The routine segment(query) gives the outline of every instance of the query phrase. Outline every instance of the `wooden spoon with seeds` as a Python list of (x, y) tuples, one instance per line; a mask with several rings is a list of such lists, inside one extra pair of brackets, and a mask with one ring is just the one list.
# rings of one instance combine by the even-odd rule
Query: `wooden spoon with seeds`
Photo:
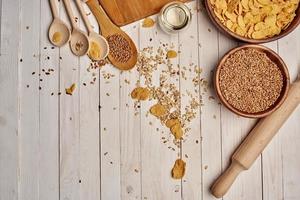
[(81, 0), (75, 0), (75, 1), (86, 26), (88, 33), (90, 44), (90, 49), (88, 55), (92, 60), (97, 61), (104, 59), (108, 56), (109, 52), (109, 46), (107, 41), (105, 38), (94, 31), (88, 18), (84, 10)]
[(73, 54), (77, 56), (81, 56), (86, 55), (89, 49), (89, 39), (86, 33), (79, 29), (75, 21), (75, 18), (71, 7), (70, 0), (65, 0), (63, 1), (65, 6), (70, 20), (73, 28), (70, 41), (70, 47)]
[[(102, 35), (108, 40), (110, 47), (110, 52), (108, 56), (109, 59), (114, 66), (121, 70), (129, 70), (133, 68), (137, 62), (137, 56), (138, 56), (136, 47), (134, 43), (131, 38), (111, 21), (99, 3), (95, 0), (83, 0), (88, 6), (96, 18), (101, 30)], [(120, 54), (120, 52), (124, 52), (124, 55)]]

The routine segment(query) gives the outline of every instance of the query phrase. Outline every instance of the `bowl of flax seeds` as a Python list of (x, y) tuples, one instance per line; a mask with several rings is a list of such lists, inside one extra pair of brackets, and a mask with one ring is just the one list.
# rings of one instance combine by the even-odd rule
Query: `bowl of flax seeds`
[(215, 74), (215, 88), (221, 102), (230, 110), (236, 114), (244, 117), (253, 118), (262, 118), (274, 112), (285, 100), (289, 89), (290, 81), (289, 73), (286, 65), (277, 53), (266, 47), (258, 45), (243, 45), (243, 46), (235, 48), (230, 51), (222, 58), (217, 67)]

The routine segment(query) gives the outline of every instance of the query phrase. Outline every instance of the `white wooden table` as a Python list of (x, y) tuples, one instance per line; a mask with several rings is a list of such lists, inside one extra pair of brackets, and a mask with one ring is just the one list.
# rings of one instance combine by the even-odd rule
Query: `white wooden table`
[[(187, 164), (187, 172), (182, 181), (173, 180), (170, 176), (170, 170), (180, 150), (171, 151), (161, 141), (161, 135), (155, 132), (156, 127), (163, 128), (157, 120), (152, 120), (153, 125), (149, 126), (149, 120), (145, 115), (151, 103), (142, 103), (138, 116), (134, 115), (133, 102), (129, 95), (139, 77), (138, 73), (134, 70), (122, 73), (111, 66), (106, 66), (96, 73), (96, 84), (90, 85), (92, 75), (86, 70), (90, 62), (87, 57), (77, 58), (72, 55), (68, 46), (59, 49), (52, 47), (47, 38), (47, 31), (52, 18), (47, 0), (1, 0), (1, 7), (0, 108), (0, 200), (119, 200), (141, 199), (156, 200), (209, 200), (214, 199), (209, 192), (209, 188), (213, 181), (227, 165), (231, 154), (251, 128), (256, 121), (235, 116), (216, 101), (209, 100), (209, 96), (214, 95), (213, 88), (203, 96), (204, 105), (191, 125), (191, 133), (182, 146), (182, 154)], [(300, 200), (300, 157), (298, 153), (300, 144), (300, 110), (298, 109), (251, 168), (240, 176), (223, 200)], [(161, 32), (157, 25), (153, 28), (142, 28), (140, 21), (122, 28), (134, 39), (139, 49), (149, 46), (157, 47), (160, 41), (174, 44), (181, 52), (177, 62), (186, 67), (189, 63), (198, 63), (204, 70), (203, 77), (211, 80), (211, 73), (220, 57), (227, 51), (240, 44), (215, 30), (202, 7), (197, 13), (197, 3), (194, 1), (189, 4), (193, 13), (193, 20), (189, 29), (179, 35), (169, 36)], [(288, 65), (293, 81), (300, 66), (300, 27), (291, 34), (283, 39), (266, 45), (279, 53)], [(178, 76), (180, 89), (184, 91), (192, 85), (191, 73), (186, 80)], [(74, 82), (78, 86), (72, 97), (65, 95), (64, 90)], [(60, 16), (67, 22), (65, 11), (60, 1)], [(116, 75), (108, 81), (103, 78), (102, 73), (110, 73)], [(42, 70), (55, 69), (48, 77)], [(124, 80), (131, 80), (128, 85)], [(95, 20), (90, 16), (95, 26)]]

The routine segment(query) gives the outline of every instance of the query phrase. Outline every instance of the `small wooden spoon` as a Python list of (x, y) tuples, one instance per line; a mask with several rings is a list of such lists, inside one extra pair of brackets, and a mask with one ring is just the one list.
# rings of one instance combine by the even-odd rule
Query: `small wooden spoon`
[(89, 40), (87, 34), (80, 30), (77, 25), (75, 21), (75, 18), (70, 4), (70, 0), (64, 0), (64, 3), (73, 28), (70, 43), (70, 48), (74, 55), (78, 56), (82, 56), (86, 54), (89, 50)]
[[(48, 34), (50, 42), (54, 45), (58, 47), (60, 47), (64, 45), (70, 40), (71, 32), (67, 25), (60, 19), (59, 18), (59, 17), (56, 5), (54, 0), (50, 0), (50, 4), (53, 15), (53, 21), (50, 26)], [(55, 41), (54, 35), (57, 34), (58, 34), (60, 38), (59, 39), (58, 41)]]
[(109, 37), (113, 35), (120, 35), (125, 39), (127, 40), (131, 49), (131, 56), (129, 60), (124, 63), (119, 61), (112, 56), (112, 48), (110, 48), (110, 53), (108, 56), (109, 59), (113, 65), (121, 70), (129, 70), (133, 68), (137, 62), (137, 50), (135, 45), (131, 38), (111, 21), (103, 9), (97, 1), (98, 0), (84, 0), (87, 4), (92, 12), (96, 18), (101, 30), (102, 35), (107, 39)]
[[(89, 33), (89, 39), (90, 43), (93, 42), (97, 43), (99, 46), (101, 50), (100, 52), (100, 56), (97, 58), (93, 57), (90, 53), (88, 54), (91, 59), (96, 61), (101, 60), (107, 57), (109, 53), (109, 46), (107, 41), (105, 38), (94, 31), (88, 18), (86, 14), (82, 5), (81, 0), (75, 0), (78, 8), (80, 12)], [(90, 46), (91, 48), (91, 43)]]

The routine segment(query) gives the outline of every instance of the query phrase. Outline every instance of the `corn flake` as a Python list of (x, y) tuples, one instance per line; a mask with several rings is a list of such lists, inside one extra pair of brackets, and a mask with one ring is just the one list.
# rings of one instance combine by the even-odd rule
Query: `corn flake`
[(76, 87), (76, 84), (73, 84), (69, 87), (71, 88), (66, 88), (65, 90), (67, 95), (72, 95)]
[(272, 37), (279, 34), (289, 26), (293, 20), (296, 15), (295, 13), (299, 5), (299, 0), (289, 0), (285, 1), (279, 0), (210, 0), (213, 10), (215, 15), (221, 23), (231, 31), (241, 36), (249, 38), (258, 39), (263, 39), (267, 38)]
[(150, 108), (150, 113), (155, 116), (158, 117), (160, 117), (166, 114), (167, 112), (166, 108), (162, 105), (161, 104), (157, 104), (153, 106)]
[(131, 93), (131, 97), (134, 99), (141, 100), (147, 100), (149, 98), (150, 94), (150, 92), (148, 88), (139, 87), (135, 88)]
[(176, 179), (180, 179), (184, 177), (185, 173), (186, 163), (181, 159), (177, 159), (174, 164), (171, 174), (172, 174), (172, 178)]
[(173, 50), (169, 50), (167, 53), (167, 58), (170, 58), (168, 59), (172, 58), (176, 58), (177, 56), (177, 52)]
[(180, 123), (178, 124), (177, 124), (174, 125), (170, 128), (171, 132), (174, 136), (176, 140), (180, 140), (181, 139), (183, 135), (183, 131)]
[(155, 23), (155, 21), (151, 18), (146, 18), (143, 20), (143, 24), (142, 27), (147, 28), (153, 27)]

